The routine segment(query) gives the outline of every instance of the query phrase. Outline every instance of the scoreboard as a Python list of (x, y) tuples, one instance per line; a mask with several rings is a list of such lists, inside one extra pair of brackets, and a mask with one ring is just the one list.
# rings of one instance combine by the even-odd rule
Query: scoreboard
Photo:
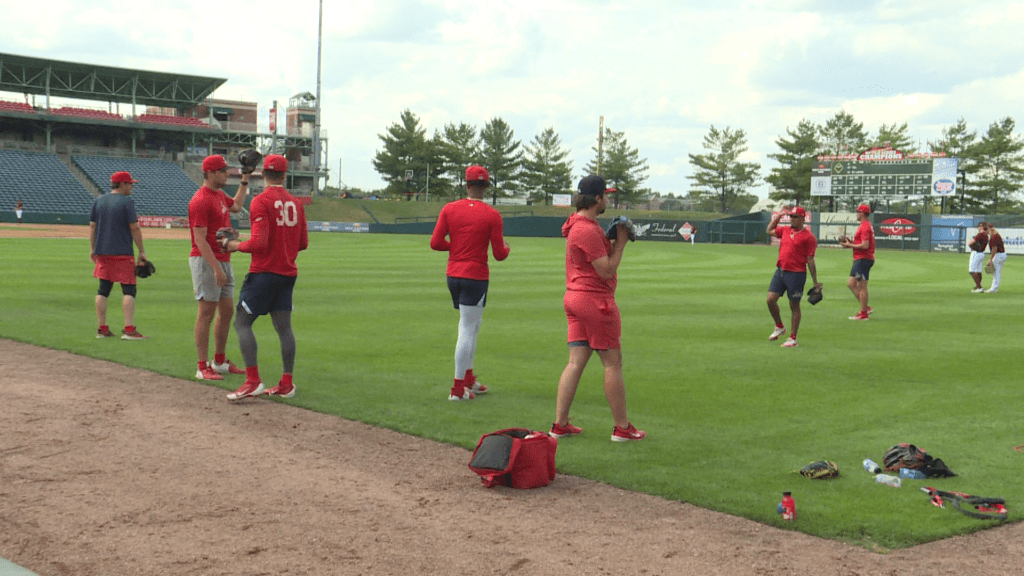
[(862, 198), (885, 198), (915, 196), (951, 196), (956, 193), (958, 158), (916, 158), (887, 161), (860, 161), (855, 156), (851, 159), (829, 160), (816, 160), (812, 169), (811, 196), (838, 196)]

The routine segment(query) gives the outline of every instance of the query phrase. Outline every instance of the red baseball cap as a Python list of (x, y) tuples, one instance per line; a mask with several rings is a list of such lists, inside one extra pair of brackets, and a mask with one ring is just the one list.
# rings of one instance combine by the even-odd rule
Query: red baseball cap
[(473, 165), (466, 168), (466, 183), (477, 182), (484, 182), (489, 183), (489, 173), (485, 168), (479, 165)]
[(797, 206), (790, 211), (789, 214), (792, 217), (796, 216), (797, 217), (806, 218), (806, 210), (802, 207)]
[(860, 205), (859, 205), (856, 211), (860, 213), (869, 214), (871, 213), (871, 209), (870, 209), (869, 205), (864, 204)]
[(138, 183), (139, 181), (132, 178), (131, 174), (127, 171), (121, 171), (111, 174), (111, 184), (124, 183)]
[(287, 172), (288, 162), (283, 156), (276, 154), (269, 154), (264, 161), (263, 170), (277, 172)]
[(202, 164), (202, 171), (207, 172), (218, 171), (227, 168), (227, 163), (223, 156), (219, 155), (212, 155), (205, 158)]

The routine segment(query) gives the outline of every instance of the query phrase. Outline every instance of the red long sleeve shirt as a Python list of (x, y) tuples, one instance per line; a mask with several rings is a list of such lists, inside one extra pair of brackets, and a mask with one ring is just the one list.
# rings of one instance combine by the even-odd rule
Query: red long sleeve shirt
[(503, 237), (503, 222), (499, 212), (479, 199), (468, 198), (447, 204), (441, 211), (431, 238), (430, 245), (433, 250), (449, 252), (447, 276), (477, 280), (489, 280), (487, 248), (490, 243), (495, 260), (502, 261), (510, 254)]

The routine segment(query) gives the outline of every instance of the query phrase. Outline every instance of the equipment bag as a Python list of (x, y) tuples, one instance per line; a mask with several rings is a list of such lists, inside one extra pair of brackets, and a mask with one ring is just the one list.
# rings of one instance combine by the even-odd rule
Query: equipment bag
[(545, 433), (522, 428), (510, 428), (483, 435), (480, 439), (473, 453), (469, 466), (471, 470), (481, 476), (481, 482), (486, 487), (502, 485), (518, 489), (527, 489), (545, 486), (555, 478), (555, 455), (557, 448), (557, 439)]

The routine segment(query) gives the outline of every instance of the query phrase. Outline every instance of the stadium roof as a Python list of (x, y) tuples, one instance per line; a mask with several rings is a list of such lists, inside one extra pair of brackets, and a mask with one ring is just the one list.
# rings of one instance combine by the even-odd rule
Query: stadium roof
[(0, 91), (4, 91), (109, 102), (118, 102), (166, 107), (183, 108), (194, 106), (206, 99), (213, 91), (225, 83), (226, 79), (103, 66), (0, 53)]

